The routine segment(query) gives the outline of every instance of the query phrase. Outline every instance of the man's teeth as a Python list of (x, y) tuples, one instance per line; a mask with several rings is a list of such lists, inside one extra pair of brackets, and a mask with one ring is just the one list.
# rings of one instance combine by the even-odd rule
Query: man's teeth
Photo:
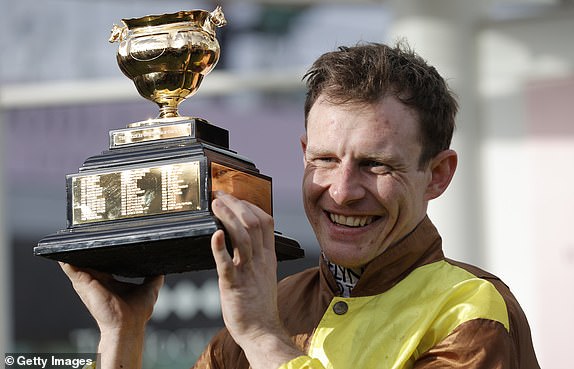
[(351, 227), (360, 227), (371, 224), (374, 218), (374, 216), (347, 216), (329, 213), (330, 220), (334, 223)]

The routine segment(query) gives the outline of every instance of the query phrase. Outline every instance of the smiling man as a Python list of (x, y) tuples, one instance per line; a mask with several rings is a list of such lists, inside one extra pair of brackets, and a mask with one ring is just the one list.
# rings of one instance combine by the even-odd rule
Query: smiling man
[[(304, 159), (303, 198), (306, 212), (322, 251), (319, 266), (289, 277), (277, 284), (272, 217), (252, 204), (220, 192), (212, 204), (213, 213), (223, 222), (228, 238), (221, 229), (212, 237), (212, 249), (218, 272), (222, 312), (226, 328), (215, 336), (193, 368), (277, 369), (332, 368), (350, 369), (399, 368), (506, 368), (539, 369), (525, 315), (508, 288), (498, 278), (475, 267), (444, 258), (440, 235), (427, 215), (427, 205), (448, 188), (457, 166), (457, 153), (450, 149), (457, 104), (443, 79), (434, 68), (404, 46), (391, 47), (380, 44), (363, 44), (323, 54), (306, 75), (308, 91), (305, 106), (306, 132), (301, 141)], [(96, 319), (102, 332), (99, 349), (104, 367), (140, 367), (144, 328), (161, 284), (161, 278), (151, 279), (142, 285), (130, 288), (104, 275), (63, 265), (74, 286)], [(232, 254), (227, 251), (226, 239), (231, 242)]]
[(214, 208), (228, 229), (235, 251), (233, 259), (225, 252), (224, 243), (214, 238), (214, 254), (218, 263), (223, 312), (227, 329), (215, 338), (198, 362), (196, 368), (423, 368), (539, 368), (532, 345), (528, 323), (519, 305), (506, 286), (496, 277), (477, 268), (446, 259), (442, 252), (440, 235), (427, 216), (428, 203), (442, 194), (450, 183), (457, 165), (457, 153), (450, 149), (457, 104), (443, 79), (436, 70), (406, 47), (364, 43), (325, 54), (316, 61), (306, 76), (308, 90), (305, 108), (306, 132), (301, 141), (304, 158), (303, 197), (306, 213), (322, 250), (320, 266), (282, 280), (278, 289), (257, 281), (273, 279), (275, 265), (261, 256), (266, 249), (263, 230), (269, 221), (253, 208), (225, 195), (214, 202)]

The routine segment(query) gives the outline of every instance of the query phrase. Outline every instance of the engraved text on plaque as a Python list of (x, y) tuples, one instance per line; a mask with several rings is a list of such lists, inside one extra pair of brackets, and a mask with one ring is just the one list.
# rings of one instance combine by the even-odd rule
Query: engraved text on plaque
[(175, 163), (152, 167), (136, 168), (112, 172), (104, 172), (93, 174), (71, 176), (72, 196), (72, 224), (74, 225), (104, 221), (191, 210), (201, 210), (199, 178), (200, 161)]

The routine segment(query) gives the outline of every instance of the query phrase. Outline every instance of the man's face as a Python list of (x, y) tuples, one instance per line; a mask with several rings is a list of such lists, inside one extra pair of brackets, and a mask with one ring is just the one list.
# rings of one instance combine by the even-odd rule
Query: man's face
[(408, 234), (425, 216), (429, 198), (427, 187), (432, 176), (430, 169), (419, 170), (419, 158), (422, 148), (418, 138), (419, 127), (416, 114), (394, 97), (385, 97), (375, 105), (333, 105), (320, 97), (310, 110), (307, 121), (307, 133), (302, 139), (305, 162), (303, 185), (303, 196), (306, 213), (315, 232), (321, 248), (328, 260), (346, 267), (357, 267), (365, 265)]

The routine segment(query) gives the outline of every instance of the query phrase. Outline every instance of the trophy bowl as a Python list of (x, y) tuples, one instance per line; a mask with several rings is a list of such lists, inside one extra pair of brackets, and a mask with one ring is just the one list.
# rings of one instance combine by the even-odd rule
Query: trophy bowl
[(227, 23), (221, 8), (217, 7), (213, 12), (202, 10), (181, 11), (177, 13), (145, 16), (140, 18), (122, 19), (123, 27), (114, 25), (109, 42), (119, 42), (117, 53), (117, 62), (122, 72), (133, 81), (140, 95), (158, 104), (160, 111), (155, 123), (179, 117), (177, 105), (197, 91), (204, 77), (215, 67), (220, 55), (220, 47), (215, 34), (216, 27), (222, 27)]

